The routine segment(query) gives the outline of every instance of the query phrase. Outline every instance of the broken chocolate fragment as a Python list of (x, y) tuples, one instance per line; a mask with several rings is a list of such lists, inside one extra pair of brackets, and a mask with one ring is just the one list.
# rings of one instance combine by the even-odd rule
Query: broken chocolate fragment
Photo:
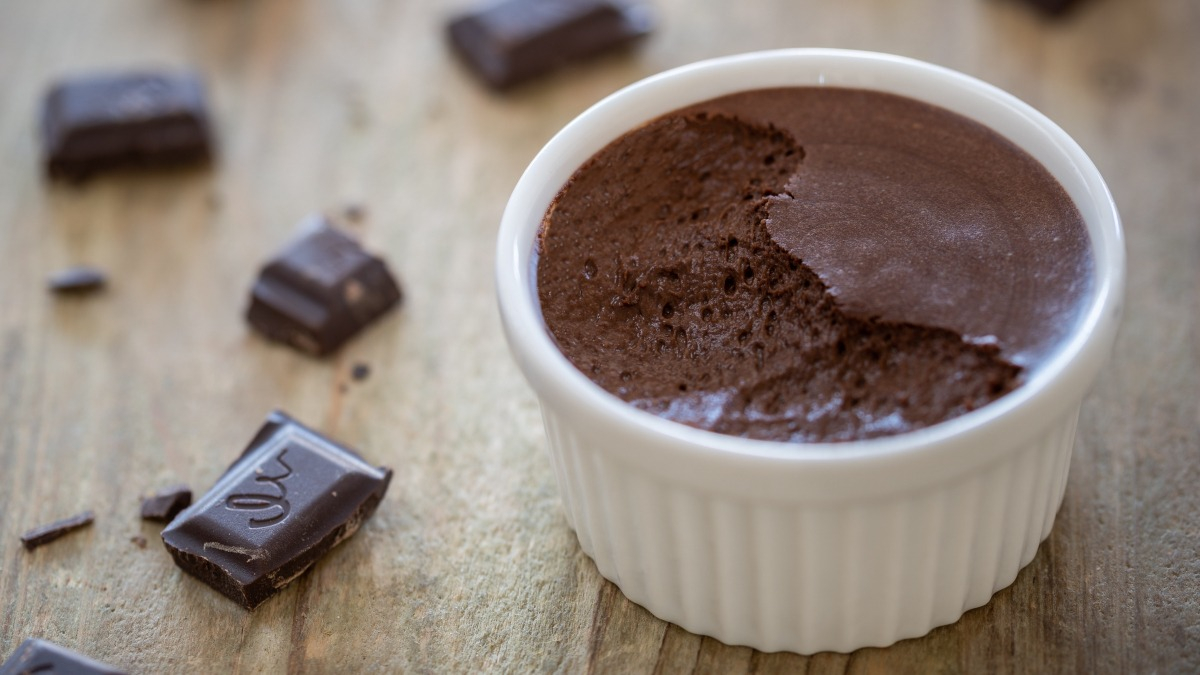
[(181, 484), (177, 484), (159, 491), (150, 497), (143, 498), (141, 502), (141, 518), (145, 520), (151, 520), (163, 522), (170, 522), (178, 513), (191, 504), (192, 500), (192, 492), (188, 486)]
[(73, 516), (31, 529), (21, 536), (21, 540), (26, 549), (31, 551), (40, 546), (53, 541), (71, 532), (89, 525), (94, 521), (94, 513), (90, 510)]
[(453, 46), (485, 83), (498, 91), (552, 71), (568, 62), (584, 59), (626, 44), (650, 32), (654, 20), (648, 5), (617, 0), (500, 0), (455, 19), (448, 25), (448, 35)]
[(334, 351), (364, 327), (400, 302), (401, 292), (384, 261), (364, 251), (358, 242), (332, 227), (323, 216), (313, 215), (301, 227), (308, 232), (291, 244), (264, 267), (252, 290), (247, 318), (251, 325), (270, 339), (283, 342), (313, 355), (323, 355)]
[(1054, 16), (1061, 15), (1076, 4), (1076, 0), (1024, 0), (1028, 3), (1045, 13)]
[(85, 675), (123, 675), (123, 672), (51, 642), (35, 638), (30, 638), (21, 643), (9, 658), (0, 665), (0, 675), (21, 675), (35, 673)]
[(273, 412), (243, 453), (209, 491), (165, 528), (161, 538), (179, 566), (250, 610), (256, 607), (303, 573), (329, 550), (351, 536), (374, 511), (385, 493), (392, 475), (391, 469), (371, 466), (352, 450), (334, 442), (280, 412)]
[(73, 78), (55, 85), (46, 95), (42, 112), (42, 136), (47, 170), (50, 176), (80, 180), (100, 170), (129, 165), (155, 166), (205, 160), (210, 157), (210, 133), (203, 88), (199, 76), (190, 72), (145, 72), (118, 74), (102, 74)]
[(351, 376), (356, 381), (363, 381), (369, 377), (371, 370), (369, 365), (365, 363), (357, 363), (352, 367)]
[(48, 288), (55, 293), (83, 293), (101, 289), (107, 283), (107, 277), (103, 270), (88, 266), (73, 266), (59, 271), (50, 276), (47, 281)]

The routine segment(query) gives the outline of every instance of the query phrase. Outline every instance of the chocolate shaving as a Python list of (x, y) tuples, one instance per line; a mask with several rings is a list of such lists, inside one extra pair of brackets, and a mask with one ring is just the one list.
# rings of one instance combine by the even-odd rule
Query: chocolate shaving
[(94, 521), (94, 511), (88, 510), (79, 514), (31, 529), (21, 536), (21, 540), (26, 549), (31, 551), (40, 546), (53, 541), (71, 532), (89, 525)]

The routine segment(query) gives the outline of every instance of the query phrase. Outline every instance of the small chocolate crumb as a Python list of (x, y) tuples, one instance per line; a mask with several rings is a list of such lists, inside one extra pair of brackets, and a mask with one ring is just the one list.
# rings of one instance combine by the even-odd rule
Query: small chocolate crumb
[(165, 522), (170, 522), (178, 513), (191, 504), (192, 498), (192, 493), (189, 487), (183, 484), (176, 484), (159, 491), (152, 496), (143, 498), (141, 502), (141, 519)]
[(148, 543), (146, 538), (141, 535), (136, 535), (130, 538), (131, 543), (135, 544), (137, 546), (142, 549), (146, 548)]
[(369, 377), (371, 370), (368, 364), (359, 362), (352, 367), (351, 376), (356, 381), (363, 381)]
[(55, 273), (49, 277), (47, 282), (50, 290), (56, 293), (84, 293), (98, 290), (104, 287), (107, 281), (107, 277), (104, 271), (98, 268), (80, 265), (66, 268)]
[(359, 203), (351, 203), (344, 206), (343, 211), (343, 215), (346, 220), (355, 223), (361, 222), (367, 215), (366, 207)]
[(44, 525), (36, 527), (26, 532), (21, 536), (21, 540), (26, 549), (31, 551), (42, 545), (53, 541), (73, 531), (89, 525), (94, 521), (94, 511), (88, 510), (76, 515)]

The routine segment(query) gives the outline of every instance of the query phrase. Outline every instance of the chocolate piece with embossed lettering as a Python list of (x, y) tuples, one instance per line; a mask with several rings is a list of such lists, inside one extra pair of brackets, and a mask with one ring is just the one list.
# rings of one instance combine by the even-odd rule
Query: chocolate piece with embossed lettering
[(47, 171), (50, 176), (80, 180), (98, 171), (120, 166), (137, 165), (154, 166), (207, 160), (211, 154), (210, 128), (202, 83), (195, 73), (185, 72), (143, 72), (91, 75), (65, 80), (52, 87), (45, 97), (42, 110), (42, 137)]
[(501, 0), (454, 19), (448, 24), (448, 34), (452, 45), (485, 83), (497, 90), (503, 90), (549, 72), (568, 62), (580, 60), (624, 45), (650, 32), (654, 22), (650, 7), (645, 3), (620, 0)]
[(355, 533), (376, 508), (386, 491), (393, 473), (387, 468), (370, 466), (353, 450), (334, 442), (279, 411), (273, 412), (243, 453), (207, 493), (172, 521), (161, 534), (165, 545), (181, 569), (201, 579), (220, 592), (251, 610), (302, 574), (325, 553)]
[(183, 484), (177, 484), (161, 490), (152, 495), (141, 500), (141, 519), (148, 520), (169, 522), (192, 502), (192, 493), (190, 488)]
[(86, 675), (124, 675), (122, 671), (60, 646), (51, 642), (35, 638), (30, 638), (21, 643), (9, 658), (0, 665), (0, 675), (14, 675), (30, 673), (52, 673)]
[(76, 515), (34, 528), (21, 535), (21, 540), (26, 549), (31, 551), (40, 546), (58, 539), (69, 533), (92, 524), (94, 517), (93, 511), (89, 510)]
[(286, 343), (303, 351), (318, 356), (330, 353), (397, 304), (401, 298), (400, 288), (383, 261), (365, 251), (356, 240), (331, 226), (324, 216), (312, 215), (301, 224), (302, 236), (287, 247), (264, 267), (252, 289), (247, 318), (250, 324), (268, 338)]

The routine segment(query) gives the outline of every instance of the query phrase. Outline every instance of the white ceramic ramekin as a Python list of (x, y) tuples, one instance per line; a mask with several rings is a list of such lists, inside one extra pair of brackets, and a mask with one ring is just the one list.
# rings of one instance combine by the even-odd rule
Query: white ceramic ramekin
[[(1123, 298), (1124, 245), (1116, 207), (1097, 169), (1072, 138), (1036, 110), (993, 86), (941, 67), (890, 55), (826, 49), (800, 49), (746, 54), (692, 64), (643, 80), (597, 103), (558, 133), (535, 158), (515, 188), (503, 217), (496, 256), (499, 305), (512, 353), (539, 397), (567, 520), (601, 573), (656, 616), (730, 644), (807, 653), (887, 645), (950, 623), (1012, 582), (1048, 534), (1062, 499), (1081, 399), (1110, 354)], [(743, 439), (694, 429), (635, 409), (595, 385), (558, 351), (544, 324), (535, 292), (534, 246), (546, 206), (576, 168), (613, 139), (651, 118), (689, 104), (736, 91), (793, 85), (824, 85), (875, 89), (921, 99), (976, 119), (1009, 138), (1044, 164), (1075, 200), (1087, 225), (1096, 262), (1094, 290), (1079, 328), (1018, 390), (974, 412), (916, 432), (852, 443), (801, 445)]]

